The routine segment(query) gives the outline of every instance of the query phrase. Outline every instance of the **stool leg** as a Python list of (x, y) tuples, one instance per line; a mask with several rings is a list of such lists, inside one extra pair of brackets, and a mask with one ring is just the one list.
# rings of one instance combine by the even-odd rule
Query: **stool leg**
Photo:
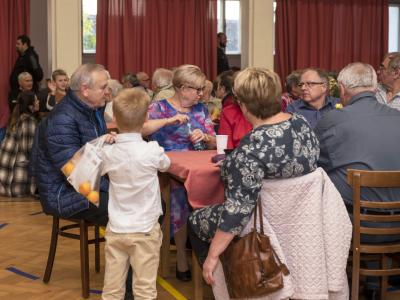
[(54, 216), (53, 215), (53, 219), (52, 232), (49, 250), (48, 258), (44, 276), (43, 278), (43, 282), (48, 283), (50, 279), (52, 271), (55, 256), (57, 245), (58, 238), (59, 224), (59, 218)]
[(95, 270), (98, 274), (100, 271), (100, 249), (99, 242), (99, 226), (95, 225), (94, 227), (95, 237)]
[(82, 294), (83, 298), (88, 298), (89, 296), (89, 264), (88, 243), (88, 227), (84, 219), (80, 220), (80, 244), (81, 266), (81, 272), (82, 290)]

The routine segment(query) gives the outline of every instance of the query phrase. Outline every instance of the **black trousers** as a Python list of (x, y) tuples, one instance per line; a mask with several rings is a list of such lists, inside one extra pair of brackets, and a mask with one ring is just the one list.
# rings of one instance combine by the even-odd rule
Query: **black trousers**
[(99, 207), (98, 207), (91, 203), (89, 204), (89, 208), (74, 215), (72, 217), (85, 220), (97, 225), (103, 226), (107, 226), (108, 220), (108, 193), (104, 192), (100, 192), (100, 196)]
[(192, 226), (190, 222), (188, 222), (187, 225), (187, 229), (189, 238), (191, 243), (192, 249), (195, 253), (198, 260), (199, 264), (202, 268), (205, 261), (208, 255), (210, 244), (209, 242), (206, 242), (200, 239), (193, 230)]

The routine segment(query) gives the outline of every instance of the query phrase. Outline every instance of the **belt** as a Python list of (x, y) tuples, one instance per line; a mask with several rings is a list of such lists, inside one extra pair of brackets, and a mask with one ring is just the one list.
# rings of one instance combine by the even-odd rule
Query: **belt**
[[(379, 215), (393, 215), (400, 214), (400, 212), (398, 211), (383, 211), (373, 210), (365, 208), (361, 208), (360, 210), (361, 214)], [(348, 213), (353, 214), (353, 206), (346, 205), (346, 210), (347, 208)]]

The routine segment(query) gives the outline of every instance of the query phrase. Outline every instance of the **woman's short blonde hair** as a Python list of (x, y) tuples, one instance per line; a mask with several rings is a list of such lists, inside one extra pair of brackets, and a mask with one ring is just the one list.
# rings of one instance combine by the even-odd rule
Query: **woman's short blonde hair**
[(150, 99), (148, 95), (143, 89), (139, 88), (128, 88), (130, 89), (125, 89), (119, 92), (115, 98), (112, 106), (113, 110), (113, 114), (118, 127), (120, 130), (131, 131), (139, 131), (142, 127), (147, 117), (147, 113), (150, 102)]
[(244, 104), (248, 111), (256, 117), (261, 119), (265, 119), (279, 113), (281, 109), (281, 87), (280, 80), (277, 74), (270, 70), (263, 68), (249, 67), (239, 73), (235, 79), (234, 84), (234, 89), (238, 102)]
[(185, 85), (191, 86), (195, 88), (205, 87), (205, 83), (206, 77), (199, 67), (194, 65), (185, 64), (180, 66), (173, 71), (173, 77), (172, 81), (173, 85), (176, 89), (180, 88)]

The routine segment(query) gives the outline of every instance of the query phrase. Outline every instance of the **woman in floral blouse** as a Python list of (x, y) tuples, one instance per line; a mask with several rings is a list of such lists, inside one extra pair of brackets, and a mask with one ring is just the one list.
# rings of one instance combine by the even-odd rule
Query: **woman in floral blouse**
[[(199, 67), (192, 65), (182, 65), (174, 70), (172, 82), (175, 92), (171, 98), (161, 100), (152, 103), (149, 108), (149, 121), (145, 123), (143, 133), (159, 143), (163, 147), (166, 152), (171, 151), (183, 151), (194, 150), (196, 144), (203, 146), (202, 150), (215, 148), (216, 142), (215, 134), (212, 121), (209, 116), (207, 108), (199, 101), (203, 94), (205, 86), (205, 76), (202, 72)], [(187, 235), (186, 226), (189, 213), (189, 208), (185, 189), (181, 183), (172, 180), (171, 185), (171, 205), (170, 209), (171, 215), (171, 232), (173, 233), (177, 250), (177, 265), (176, 276), (179, 280), (186, 281), (190, 281), (191, 275), (186, 257), (186, 243)]]
[(219, 256), (229, 244), (234, 237), (240, 233), (251, 217), (262, 186), (263, 179), (287, 178), (301, 176), (314, 171), (317, 167), (317, 162), (319, 154), (319, 146), (317, 138), (308, 124), (302, 116), (295, 114), (291, 115), (281, 112), (281, 88), (278, 76), (272, 71), (261, 68), (247, 68), (238, 75), (234, 83), (235, 92), (241, 109), (244, 115), (255, 128), (242, 139), (240, 144), (225, 160), (222, 165), (221, 174), (225, 188), (225, 203), (218, 205), (214, 205), (194, 211), (189, 218), (189, 229), (192, 245), (200, 261), (203, 265), (203, 276), (207, 283), (214, 283), (213, 272), (216, 267)]

